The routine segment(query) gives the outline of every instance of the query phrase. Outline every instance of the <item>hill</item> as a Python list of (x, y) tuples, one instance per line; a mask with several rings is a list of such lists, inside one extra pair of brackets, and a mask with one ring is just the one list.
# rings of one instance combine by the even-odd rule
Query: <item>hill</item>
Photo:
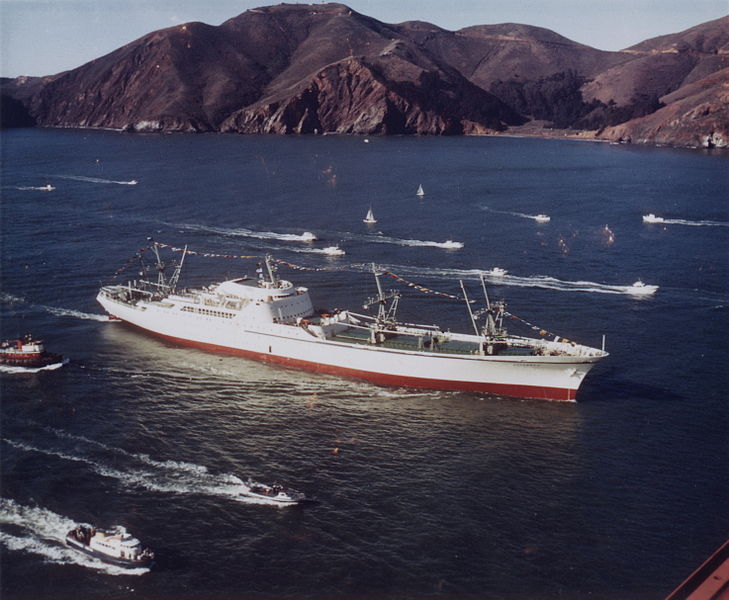
[[(607, 52), (584, 46), (543, 28), (516, 24), (478, 25), (451, 32), (420, 20), (388, 25), (356, 12), (341, 4), (330, 3), (313, 5), (286, 4), (249, 10), (216, 27), (196, 22), (155, 31), (81, 67), (46, 78), (26, 77), (2, 81), (3, 126), (37, 124), (44, 127), (93, 127), (136, 131), (229, 132), (249, 133), (476, 134), (500, 132), (532, 120), (554, 127), (589, 130), (601, 138), (694, 145), (726, 143), (727, 131), (724, 69), (729, 68), (729, 17), (644, 42), (620, 52)], [(699, 105), (709, 111), (711, 118), (695, 117)]]

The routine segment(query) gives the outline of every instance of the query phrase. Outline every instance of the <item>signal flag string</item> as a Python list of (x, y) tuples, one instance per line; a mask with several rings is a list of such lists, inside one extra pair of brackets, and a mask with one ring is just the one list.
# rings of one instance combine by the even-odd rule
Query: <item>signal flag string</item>
[[(207, 258), (241, 259), (248, 260), (264, 258), (260, 255), (234, 255), (195, 251), (166, 244), (161, 242), (153, 241), (154, 246), (180, 253), (184, 252), (191, 255)], [(369, 264), (359, 263), (337, 267), (311, 267), (298, 265), (279, 259), (271, 258), (272, 262), (295, 270), (312, 272), (337, 271), (350, 271), (369, 267)], [(382, 274), (386, 275), (406, 286), (422, 293), (462, 301), (464, 297), (434, 290), (410, 281), (388, 270), (382, 270)], [(513, 320), (519, 321), (540, 335), (552, 337), (556, 341), (575, 344), (575, 342), (533, 324), (520, 317), (504, 310), (504, 315)], [(141, 260), (143, 253), (151, 249), (151, 247), (142, 248), (133, 256), (128, 259), (114, 274), (114, 278), (125, 271), (137, 260)], [(470, 303), (475, 303), (475, 300), (469, 300)]]

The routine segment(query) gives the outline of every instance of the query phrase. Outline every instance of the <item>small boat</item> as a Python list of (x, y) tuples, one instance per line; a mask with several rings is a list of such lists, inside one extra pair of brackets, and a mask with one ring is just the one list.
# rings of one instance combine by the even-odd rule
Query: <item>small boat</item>
[(242, 484), (240, 491), (240, 495), (252, 498), (270, 501), (280, 504), (295, 504), (306, 501), (307, 499), (304, 493), (283, 486), (279, 484), (267, 485), (254, 482), (249, 478), (248, 481)]
[(664, 219), (661, 217), (659, 217), (652, 213), (647, 214), (649, 215), (643, 215), (642, 219), (644, 223), (663, 223)]
[(659, 286), (653, 285), (648, 285), (638, 279), (635, 283), (628, 287), (628, 293), (635, 295), (642, 295), (640, 296), (650, 295), (654, 294), (657, 290)]
[(501, 277), (505, 276), (508, 272), (507, 270), (499, 267), (495, 267), (485, 273), (489, 275), (496, 277)]
[(341, 256), (345, 255), (345, 251), (337, 246), (330, 246), (322, 249), (323, 253), (330, 256)]
[(464, 245), (462, 242), (450, 240), (446, 240), (446, 241), (440, 244), (440, 247), (447, 249), (460, 249), (464, 247)]
[(364, 223), (369, 224), (374, 224), (378, 222), (375, 218), (371, 207), (370, 207), (367, 213), (365, 218), (363, 220)]
[(131, 181), (127, 182), (127, 185), (137, 185), (138, 183), (138, 181), (136, 180), (129, 180)]
[(419, 185), (417, 190), (416, 192), (416, 196), (420, 197), (424, 197), (425, 193), (423, 189), (422, 185), (423, 184)]
[(37, 368), (62, 362), (63, 358), (60, 354), (51, 353), (46, 351), (43, 342), (39, 340), (34, 340), (31, 335), (27, 335), (23, 338), (3, 341), (0, 345), (0, 364), (8, 366), (24, 367), (29, 368)]
[(552, 219), (547, 215), (543, 214), (539, 214), (534, 216), (534, 220), (541, 223), (545, 223), (550, 221)]
[(301, 240), (307, 242), (315, 241), (318, 239), (316, 235), (311, 232), (305, 231), (301, 236)]
[(38, 189), (45, 191), (54, 191), (55, 189), (55, 187), (49, 184), (46, 185), (41, 187)]
[(150, 567), (154, 560), (154, 553), (148, 548), (142, 546), (140, 541), (127, 532), (121, 525), (109, 530), (97, 529), (83, 525), (79, 525), (66, 534), (66, 542), (70, 547), (108, 563), (125, 568), (141, 568)]

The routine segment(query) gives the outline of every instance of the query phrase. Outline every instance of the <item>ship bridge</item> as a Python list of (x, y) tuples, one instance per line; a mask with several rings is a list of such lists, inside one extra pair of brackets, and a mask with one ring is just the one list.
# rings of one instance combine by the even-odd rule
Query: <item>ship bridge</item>
[(239, 279), (226, 281), (220, 284), (212, 291), (220, 296), (241, 298), (250, 301), (246, 312), (250, 313), (254, 312), (253, 307), (258, 305), (262, 309), (267, 306), (266, 313), (271, 312), (266, 320), (271, 319), (281, 322), (293, 321), (299, 318), (312, 316), (314, 311), (307, 287), (295, 287), (289, 281), (279, 280), (274, 283), (250, 278)]
[(295, 288), (290, 282), (282, 280), (278, 281), (276, 285), (271, 285), (269, 282), (256, 280), (252, 278), (243, 277), (239, 279), (231, 280), (220, 283), (213, 291), (219, 294), (228, 296), (229, 295), (256, 301), (264, 301), (274, 299), (279, 299), (285, 297), (294, 296), (302, 291), (309, 293), (306, 288)]

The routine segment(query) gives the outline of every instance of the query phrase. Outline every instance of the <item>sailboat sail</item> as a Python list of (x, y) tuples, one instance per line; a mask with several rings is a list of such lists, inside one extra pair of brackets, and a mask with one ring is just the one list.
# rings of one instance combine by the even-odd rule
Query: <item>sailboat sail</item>
[(373, 224), (377, 222), (375, 218), (371, 206), (367, 213), (365, 219), (364, 217), (363, 222), (369, 224)]
[(417, 196), (422, 197), (425, 195), (422, 185), (421, 183), (418, 188), (416, 194)]

